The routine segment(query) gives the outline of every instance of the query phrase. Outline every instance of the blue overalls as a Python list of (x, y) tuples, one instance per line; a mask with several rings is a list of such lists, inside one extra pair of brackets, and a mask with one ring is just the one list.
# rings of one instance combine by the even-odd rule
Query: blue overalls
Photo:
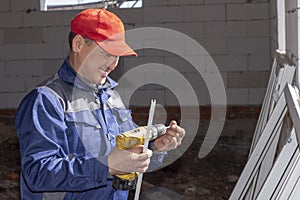
[[(20, 145), (21, 164), (22, 170), (20, 183), (22, 200), (71, 200), (75, 199), (94, 200), (125, 200), (128, 196), (128, 191), (115, 190), (112, 186), (112, 179), (107, 168), (107, 156), (116, 147), (115, 139), (118, 134), (132, 129), (136, 127), (132, 120), (130, 110), (126, 109), (118, 93), (113, 88), (118, 84), (108, 77), (106, 83), (102, 86), (96, 86), (90, 85), (77, 75), (66, 59), (60, 68), (57, 74), (32, 91), (22, 100), (15, 117), (15, 122)], [(151, 159), (151, 164), (158, 165), (162, 163), (165, 153), (154, 153)]]

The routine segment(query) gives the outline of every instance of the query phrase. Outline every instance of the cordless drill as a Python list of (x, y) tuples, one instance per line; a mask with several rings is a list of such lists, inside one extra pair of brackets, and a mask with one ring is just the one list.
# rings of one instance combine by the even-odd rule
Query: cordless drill
[[(117, 148), (121, 150), (125, 150), (127, 149), (136, 147), (144, 144), (147, 131), (148, 127), (146, 126), (142, 126), (137, 128), (130, 131), (125, 132), (117, 136), (116, 141)], [(113, 185), (116, 189), (123, 190), (128, 190), (135, 189), (138, 175), (138, 172), (131, 172), (133, 173), (118, 175), (114, 175), (113, 180)], [(165, 125), (161, 124), (155, 124), (150, 127), (149, 141), (153, 140), (162, 135), (166, 133), (166, 131), (167, 127)]]

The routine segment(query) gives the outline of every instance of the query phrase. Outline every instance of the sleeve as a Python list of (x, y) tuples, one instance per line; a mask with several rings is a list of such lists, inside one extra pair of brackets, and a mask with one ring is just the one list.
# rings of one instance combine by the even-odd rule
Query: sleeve
[(22, 174), (26, 183), (31, 190), (36, 192), (47, 191), (81, 191), (106, 185), (108, 174), (108, 167), (93, 157), (74, 155), (69, 152), (68, 141), (66, 134), (66, 125), (64, 121), (64, 112), (61, 104), (56, 96), (49, 91), (41, 88), (38, 88), (27, 95), (21, 103), (16, 114), (15, 123), (20, 144), (20, 154), (21, 158)]
[[(153, 154), (151, 158), (150, 159), (150, 164), (147, 171), (149, 172), (157, 170), (162, 167), (162, 164), (164, 160), (167, 155), (167, 152), (163, 152), (153, 151)], [(153, 142), (152, 140), (149, 144), (148, 148), (151, 149), (152, 149), (152, 146)]]

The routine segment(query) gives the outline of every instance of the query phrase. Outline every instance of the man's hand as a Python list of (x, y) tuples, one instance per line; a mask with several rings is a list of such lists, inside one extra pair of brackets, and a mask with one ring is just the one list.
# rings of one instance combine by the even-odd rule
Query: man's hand
[(167, 151), (175, 149), (180, 145), (181, 145), (182, 140), (185, 135), (185, 130), (181, 127), (177, 125), (176, 120), (175, 122), (174, 120), (170, 122), (170, 128), (168, 128), (165, 134), (159, 137), (154, 141), (152, 146), (152, 150), (157, 151)]
[(108, 157), (108, 163), (109, 171), (111, 175), (120, 174), (125, 174), (133, 172), (138, 172), (143, 173), (147, 170), (150, 163), (150, 158), (152, 155), (152, 151), (148, 149), (145, 153), (142, 153), (143, 149), (143, 145), (137, 147), (125, 150), (121, 150), (117, 148), (116, 148), (112, 151)]

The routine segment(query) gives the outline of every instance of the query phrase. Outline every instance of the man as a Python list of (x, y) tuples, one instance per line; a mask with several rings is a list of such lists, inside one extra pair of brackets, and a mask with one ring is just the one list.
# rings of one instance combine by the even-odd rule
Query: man
[(185, 134), (184, 130), (172, 120), (166, 134), (158, 138), (149, 145), (151, 149), (143, 153), (141, 146), (122, 151), (117, 148), (115, 139), (118, 134), (136, 128), (131, 118), (130, 111), (125, 108), (117, 92), (113, 88), (118, 84), (107, 76), (118, 64), (119, 56), (138, 56), (125, 42), (123, 22), (114, 14), (103, 9), (89, 9), (81, 12), (71, 21), (71, 32), (69, 36), (70, 48), (70, 54), (54, 76), (32, 91), (24, 98), (19, 107), (15, 118), (15, 122), (20, 143), (20, 150), (22, 170), (21, 179), (21, 193), (22, 199), (35, 200), (49, 199), (53, 200), (86, 199), (92, 200), (97, 199), (105, 200), (110, 199), (127, 199), (128, 191), (120, 190), (112, 184), (116, 174), (126, 174), (132, 172), (144, 172), (150, 167), (160, 164), (165, 156), (165, 152), (174, 149), (179, 145)]

